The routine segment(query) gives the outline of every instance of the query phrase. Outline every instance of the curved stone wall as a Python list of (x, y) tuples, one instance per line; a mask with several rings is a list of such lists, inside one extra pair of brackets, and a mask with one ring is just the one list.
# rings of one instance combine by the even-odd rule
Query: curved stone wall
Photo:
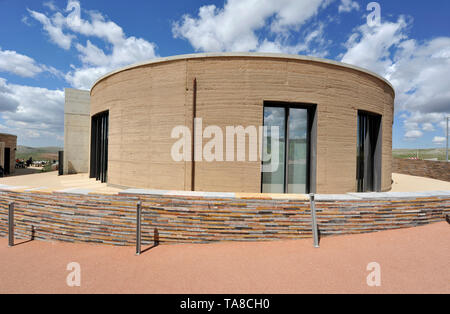
[[(144, 245), (152, 245), (155, 238), (161, 243), (203, 243), (219, 241), (266, 241), (307, 238), (311, 236), (311, 216), (309, 202), (293, 200), (250, 199), (228, 198), (184, 197), (149, 195), (86, 195), (31, 193), (0, 191), (0, 238), (7, 235), (8, 202), (15, 202), (15, 222), (16, 236), (24, 240), (35, 239), (50, 241), (62, 241), (76, 243), (91, 243), (124, 246), (135, 246), (136, 207), (138, 200), (143, 202), (142, 236)], [(441, 196), (431, 196), (377, 199), (339, 200), (323, 200), (316, 203), (321, 236), (367, 233), (392, 229), (413, 227), (441, 221), (450, 213), (450, 193), (442, 193)]]
[[(168, 190), (191, 190), (191, 162), (174, 162), (171, 156), (171, 149), (176, 140), (171, 138), (172, 128), (182, 125), (192, 129), (193, 101), (193, 79), (197, 80), (197, 117), (203, 119), (203, 128), (213, 125), (225, 130), (226, 126), (263, 126), (263, 101), (303, 103), (318, 105), (316, 115), (318, 120), (316, 169), (317, 193), (339, 193), (356, 192), (357, 112), (362, 110), (382, 115), (382, 191), (390, 190), (392, 182), (392, 127), (395, 95), (391, 86), (384, 80), (364, 70), (331, 61), (303, 57), (272, 55), (209, 54), (205, 55), (183, 56), (153, 61), (117, 71), (99, 80), (91, 90), (91, 116), (109, 109), (109, 137), (108, 184), (120, 186)], [(261, 193), (261, 161), (253, 162), (197, 162), (195, 168), (195, 191), (245, 192)]]
[(438, 180), (450, 182), (450, 162), (440, 161), (414, 160), (394, 158), (393, 163), (393, 172), (396, 173), (414, 176), (424, 177)]

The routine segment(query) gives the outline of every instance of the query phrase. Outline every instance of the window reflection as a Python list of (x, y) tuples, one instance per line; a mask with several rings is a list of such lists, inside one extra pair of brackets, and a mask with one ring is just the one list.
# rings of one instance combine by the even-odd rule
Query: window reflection
[[(285, 108), (267, 107), (264, 110), (264, 124), (267, 128), (267, 136), (264, 140), (265, 150), (270, 157), (272, 153), (271, 145), (272, 141), (271, 127), (279, 127), (279, 166), (276, 172), (270, 173), (269, 172), (263, 173), (263, 193), (284, 193), (285, 181), (285, 136), (286, 126), (285, 122), (286, 110)], [(271, 164), (271, 159), (264, 158), (263, 164)]]
[(288, 139), (289, 146), (288, 155), (288, 193), (307, 194), (307, 166), (308, 144), (308, 113), (306, 109), (290, 109)]
[[(279, 152), (279, 157), (280, 165), (275, 173), (263, 173), (262, 188), (263, 193), (287, 193), (306, 194), (308, 191), (308, 182), (309, 168), (308, 164), (309, 148), (308, 113), (307, 109), (283, 107), (272, 107), (268, 106), (264, 108), (264, 126), (268, 128), (268, 133), (264, 140), (264, 147), (268, 154), (271, 155), (271, 139), (270, 128), (273, 126), (278, 126), (280, 135)], [(270, 163), (270, 159), (263, 162), (263, 164)], [(286, 137), (288, 147), (286, 148)]]

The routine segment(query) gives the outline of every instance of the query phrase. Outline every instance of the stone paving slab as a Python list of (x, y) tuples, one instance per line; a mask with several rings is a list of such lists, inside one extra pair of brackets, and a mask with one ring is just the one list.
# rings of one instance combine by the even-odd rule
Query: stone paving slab
[(29, 187), (23, 186), (14, 186), (0, 185), (0, 190), (15, 191), (20, 190), (24, 190), (28, 188)]
[(361, 200), (362, 198), (353, 195), (343, 194), (316, 194), (315, 197), (316, 201), (342, 201)]
[(435, 191), (433, 192), (421, 192), (424, 194), (428, 196), (448, 196), (450, 195), (450, 191)]
[(215, 198), (235, 198), (237, 194), (233, 193), (227, 193), (205, 192), (181, 191), (159, 190), (134, 189), (133, 189), (128, 189), (118, 193), (121, 194), (125, 194), (148, 195), (152, 195), (175, 196), (196, 197)]
[(450, 191), (430, 191), (426, 192), (393, 192), (371, 193), (349, 193), (347, 194), (362, 199), (403, 199), (414, 198), (427, 197), (446, 196), (450, 195)]
[(92, 191), (93, 190), (84, 189), (73, 188), (64, 190), (56, 191), (56, 193), (72, 194), (83, 195), (87, 195), (91, 193)]
[(27, 192), (33, 192), (42, 191), (46, 191), (50, 189), (46, 187), (35, 187), (37, 188), (33, 188), (25, 190)]
[[(217, 198), (243, 198), (254, 199), (303, 200), (309, 200), (309, 195), (292, 194), (292, 195), (249, 193), (230, 193), (208, 192), (177, 191), (163, 190), (130, 189), (129, 189), (128, 189), (118, 193), (120, 194), (153, 195), (194, 197)], [(327, 194), (316, 194), (315, 197), (316, 201), (347, 201), (367, 199), (403, 199), (427, 197), (450, 196), (450, 191), (430, 191), (428, 192), (386, 192), (378, 193), (374, 192), (368, 193)]]

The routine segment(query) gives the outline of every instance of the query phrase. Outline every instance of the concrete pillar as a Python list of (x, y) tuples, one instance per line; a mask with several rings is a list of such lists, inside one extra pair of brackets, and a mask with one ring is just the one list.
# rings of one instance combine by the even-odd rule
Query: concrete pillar
[(89, 158), (90, 124), (90, 92), (88, 91), (71, 89), (65, 89), (65, 118), (64, 125), (64, 165), (63, 163), (64, 174), (89, 173)]

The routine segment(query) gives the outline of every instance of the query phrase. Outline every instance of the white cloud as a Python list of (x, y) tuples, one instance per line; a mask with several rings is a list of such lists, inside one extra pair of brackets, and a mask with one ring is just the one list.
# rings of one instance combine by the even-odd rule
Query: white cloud
[(43, 6), (44, 6), (51, 10), (52, 11), (57, 11), (57, 8), (54, 2), (55, 1), (50, 0), (50, 1), (43, 2)]
[(405, 131), (405, 138), (409, 139), (422, 137), (425, 132), (433, 132), (437, 126), (441, 126), (446, 114), (450, 113), (450, 91), (448, 82), (445, 78), (450, 77), (450, 37), (443, 37), (421, 42), (408, 38), (407, 31), (412, 22), (407, 22), (404, 17), (400, 17), (396, 22), (386, 22), (374, 27), (366, 25), (361, 26), (351, 35), (346, 43), (347, 52), (342, 56), (342, 61), (369, 69), (385, 77), (394, 85), (396, 92), (396, 112), (407, 112), (402, 115)]
[[(180, 21), (174, 23), (172, 30), (175, 38), (183, 38), (188, 40), (195, 50), (208, 52), (217, 51), (254, 51), (295, 53), (308, 50), (308, 43), (300, 43), (292, 45), (286, 44), (292, 30), (299, 31), (301, 26), (307, 21), (316, 15), (323, 6), (328, 5), (329, 1), (321, 0), (304, 1), (292, 0), (280, 0), (276, 1), (266, 0), (227, 0), (223, 8), (219, 8), (214, 5), (201, 6), (197, 18), (185, 14)], [(275, 39), (259, 38), (258, 31), (269, 28)]]
[(339, 12), (339, 13), (346, 12), (350, 12), (353, 10), (357, 10), (357, 12), (360, 8), (360, 6), (356, 1), (348, 0), (341, 0), (341, 3), (338, 8)]
[(5, 122), (2, 128), (3, 132), (16, 134), (20, 137), (22, 142), (32, 139), (39, 140), (56, 144), (58, 140), (63, 135), (64, 115), (64, 91), (60, 90), (51, 90), (42, 88), (26, 86), (8, 83), (5, 79), (0, 78), (0, 112)]
[(404, 129), (408, 132), (409, 131), (417, 131), (432, 132), (436, 131), (436, 126), (442, 129), (445, 129), (445, 121), (446, 113), (423, 113), (419, 111), (416, 111), (409, 114), (402, 115)]
[(410, 131), (406, 132), (405, 137), (408, 140), (415, 140), (420, 138), (424, 135), (423, 134), (422, 132), (417, 130), (412, 130), (414, 131)]
[(34, 77), (43, 72), (48, 72), (58, 77), (62, 77), (62, 73), (53, 67), (39, 64), (32, 58), (25, 55), (20, 54), (15, 51), (6, 50), (2, 50), (0, 46), (0, 72), (8, 72), (20, 76), (29, 78)]
[(21, 20), (21, 22), (28, 26), (31, 26), (31, 23), (29, 21), (28, 16), (23, 16)]
[(427, 122), (422, 125), (422, 130), (428, 132), (434, 132), (435, 130), (434, 125), (431, 123)]
[(381, 75), (387, 76), (393, 64), (390, 50), (401, 43), (406, 37), (403, 32), (407, 26), (406, 20), (402, 17), (396, 22), (387, 22), (375, 27), (370, 27), (366, 24), (359, 27), (349, 38), (345, 45), (347, 50), (342, 58), (342, 62), (357, 65), (361, 67), (369, 69)]
[(76, 68), (72, 71), (66, 74), (66, 80), (74, 87), (80, 89), (84, 89), (89, 90), (94, 82), (99, 78), (107, 73), (112, 70), (110, 68), (102, 67), (85, 67), (83, 68)]
[(35, 60), (27, 56), (20, 54), (15, 51), (3, 50), (0, 47), (0, 71), (8, 72), (24, 77), (33, 77), (42, 72), (43, 68), (36, 63)]
[(62, 16), (59, 12), (54, 15), (52, 19), (49, 18), (45, 15), (41, 13), (27, 9), (30, 15), (42, 24), (44, 29), (48, 34), (52, 42), (56, 44), (60, 47), (66, 50), (70, 49), (72, 41), (75, 37), (74, 35), (66, 34), (62, 31), (64, 26)]
[[(112, 21), (107, 20), (100, 12), (87, 11), (88, 20), (83, 18), (80, 2), (76, 0), (69, 0), (66, 7), (65, 12), (57, 12), (50, 18), (41, 13), (30, 11), (34, 16), (38, 16), (40, 21), (43, 21), (44, 28), (54, 40), (59, 46), (66, 49), (70, 48), (72, 41), (77, 39), (79, 34), (87, 37), (98, 38), (102, 40), (107, 48), (103, 49), (95, 45), (88, 39), (85, 45), (78, 43), (75, 44), (75, 48), (79, 53), (79, 57), (82, 63), (81, 67), (72, 66), (72, 70), (65, 74), (65, 78), (73, 87), (83, 89), (90, 89), (93, 82), (101, 76), (116, 68), (156, 57), (156, 45), (141, 38), (132, 37), (127, 37), (121, 27)], [(47, 25), (51, 25), (59, 30), (53, 33), (64, 34), (64, 29), (71, 42), (61, 41), (61, 37), (52, 35), (51, 30)]]
[(438, 136), (434, 137), (433, 142), (433, 144), (440, 145), (441, 145), (445, 144), (447, 139), (445, 137), (441, 137)]
[(121, 27), (111, 21), (106, 21), (104, 16), (97, 12), (88, 12), (91, 21), (84, 20), (81, 16), (81, 6), (79, 1), (75, 0), (69, 0), (67, 6), (66, 12), (70, 12), (65, 18), (65, 25), (74, 32), (86, 36), (102, 38), (112, 44), (121, 44), (125, 39), (125, 35)]
[[(445, 126), (444, 117), (450, 113), (450, 90), (448, 82), (445, 78), (450, 77), (450, 36), (421, 41), (409, 38), (408, 31), (413, 21), (401, 16), (395, 21), (388, 21), (386, 17), (381, 25), (372, 28), (365, 24), (356, 28), (348, 38), (344, 46), (347, 50), (342, 55), (342, 61), (372, 70), (390, 80), (396, 89), (396, 110), (402, 121), (406, 139), (416, 139)], [(294, 54), (301, 53), (323, 57), (327, 55), (330, 42), (325, 37), (326, 22), (317, 22), (317, 14), (334, 0), (314, 0), (310, 1), (290, 0), (226, 0), (223, 6), (209, 5), (201, 6), (196, 16), (186, 15), (172, 25), (173, 37), (187, 39), (196, 51), (255, 51), (289, 53)], [(89, 89), (96, 79), (115, 68), (156, 57), (156, 45), (142, 38), (128, 37), (121, 27), (98, 12), (83, 11), (78, 0), (69, 0), (65, 9), (58, 9), (52, 1), (46, 5), (52, 12), (45, 14), (29, 10), (30, 15), (41, 23), (53, 43), (67, 50), (74, 46), (80, 60), (80, 65), (72, 66), (72, 70), (65, 74), (65, 79), (75, 88)], [(14, 111), (19, 106), (7, 92), (0, 90), (0, 109)], [(361, 9), (356, 1), (342, 0), (338, 3), (340, 13)], [(15, 68), (23, 75), (33, 75), (33, 65), (43, 71), (57, 70), (37, 64), (31, 59), (31, 67)], [(334, 18), (329, 16), (327, 24)]]
[(15, 97), (13, 97), (12, 92), (10, 88), (6, 83), (6, 80), (0, 78), (0, 112), (14, 112), (18, 109), (19, 105), (19, 103)]
[(141, 60), (149, 59), (155, 57), (155, 46), (147, 41), (133, 37), (129, 37), (123, 41), (120, 45), (113, 46), (111, 55), (108, 55), (101, 49), (93, 44), (88, 40), (85, 46), (77, 44), (76, 48), (79, 52), (81, 61), (86, 65), (109, 67), (108, 68), (126, 65)]
[(450, 112), (450, 91), (448, 81), (442, 78), (450, 77), (450, 37), (443, 37), (420, 43), (414, 40), (409, 40), (405, 41), (400, 45), (394, 60), (394, 64), (392, 70), (388, 77), (397, 88), (399, 96), (399, 110), (413, 110), (425, 113), (431, 113), (436, 112), (441, 113)]

